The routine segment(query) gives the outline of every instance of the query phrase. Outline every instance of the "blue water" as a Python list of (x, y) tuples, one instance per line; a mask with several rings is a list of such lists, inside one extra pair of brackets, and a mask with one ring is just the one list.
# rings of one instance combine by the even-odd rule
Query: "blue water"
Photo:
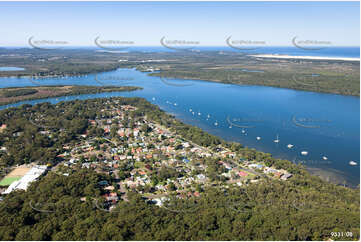
[(0, 71), (19, 71), (26, 70), (24, 68), (14, 67), (0, 67)]
[[(133, 69), (119, 69), (115, 71), (98, 74), (96, 79), (94, 75), (64, 79), (58, 78), (39, 79), (35, 82), (25, 78), (0, 78), (0, 88), (20, 86), (53, 85), (129, 85), (140, 86), (145, 89), (127, 93), (119, 92), (95, 94), (27, 101), (11, 105), (4, 106), (0, 108), (16, 106), (26, 103), (33, 104), (46, 101), (53, 103), (69, 100), (116, 96), (137, 97), (142, 97), (159, 106), (164, 110), (173, 114), (183, 122), (197, 126), (208, 132), (228, 140), (237, 141), (246, 146), (270, 153), (276, 157), (287, 159), (297, 163), (302, 161), (310, 167), (320, 168), (324, 170), (337, 170), (351, 186), (359, 184), (360, 170), (359, 162), (360, 152), (360, 99), (356, 97), (300, 91), (287, 89), (257, 86), (240, 86), (202, 81), (184, 80), (166, 80), (151, 76)], [(359, 164), (353, 167), (348, 164), (352, 160)], [(308, 156), (301, 156), (300, 151), (308, 151)], [(273, 142), (278, 135), (280, 143)], [(287, 148), (288, 143), (295, 146), (291, 149)], [(322, 156), (328, 156), (328, 161), (323, 160)], [(261, 140), (256, 140), (257, 136), (261, 136)], [(193, 116), (191, 110), (195, 112)]]
[[(252, 50), (244, 50), (234, 49), (230, 47), (226, 46), (221, 46), (219, 47), (194, 47), (191, 51), (228, 51), (244, 53), (249, 54), (278, 54), (282, 55), (303, 56), (311, 56), (332, 57), (355, 58), (360, 58), (360, 47), (327, 47), (322, 49), (316, 50), (307, 50), (295, 47), (294, 46), (282, 47), (267, 46)], [(125, 50), (130, 52), (134, 51), (147, 52), (174, 52), (175, 50), (168, 49), (164, 47), (130, 47), (129, 49)]]
[[(325, 46), (325, 48), (317, 50), (307, 50), (295, 47), (296, 46), (283, 46), (279, 47), (273, 46), (268, 46), (262, 47), (252, 50), (241, 50), (232, 48), (228, 46), (222, 46), (200, 47), (196, 46), (190, 50), (197, 52), (206, 51), (225, 51), (238, 52), (248, 54), (278, 54), (282, 55), (303, 56), (311, 56), (332, 57), (355, 58), (360, 58), (360, 47), (345, 47)], [(130, 47), (121, 51), (122, 52), (173, 52), (178, 51), (161, 46), (150, 46), (146, 47), (134, 46), (130, 46)], [(101, 51), (105, 50), (99, 48), (93, 47), (67, 47), (63, 49), (87, 49)], [(7, 47), (7, 49), (18, 49), (19, 47), (13, 48)]]

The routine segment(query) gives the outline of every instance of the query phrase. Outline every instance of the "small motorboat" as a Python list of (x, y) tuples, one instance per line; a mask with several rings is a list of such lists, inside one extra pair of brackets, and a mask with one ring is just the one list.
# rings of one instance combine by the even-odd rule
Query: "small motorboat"
[(274, 141), (275, 143), (279, 143), (280, 142), (278, 134), (277, 133), (277, 137)]
[(308, 152), (306, 151), (301, 151), (301, 155), (305, 155), (304, 156), (308, 155)]

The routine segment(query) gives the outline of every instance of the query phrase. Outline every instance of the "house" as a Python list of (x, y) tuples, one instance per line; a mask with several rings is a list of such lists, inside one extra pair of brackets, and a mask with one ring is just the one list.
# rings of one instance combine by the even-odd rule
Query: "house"
[(152, 167), (148, 164), (147, 165), (146, 163), (145, 168), (150, 171), (152, 170)]
[(241, 171), (237, 174), (239, 174), (239, 176), (243, 177), (247, 177), (248, 174), (246, 172), (242, 171)]
[(279, 178), (283, 175), (281, 174), (283, 173), (277, 172), (275, 174), (274, 172), (274, 177)]
[(0, 127), (0, 130), (3, 130), (7, 128), (7, 125), (6, 124), (2, 124)]

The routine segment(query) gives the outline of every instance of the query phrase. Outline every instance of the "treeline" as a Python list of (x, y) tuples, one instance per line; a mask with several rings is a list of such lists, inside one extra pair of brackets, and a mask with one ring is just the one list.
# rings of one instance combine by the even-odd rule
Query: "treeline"
[(6, 97), (13, 97), (29, 95), (34, 94), (38, 92), (36, 89), (20, 89), (16, 90), (4, 90), (3, 92), (3, 96)]
[(41, 99), (45, 98), (66, 96), (99, 93), (112, 92), (133, 91), (137, 90), (142, 89), (141, 87), (129, 86), (68, 86), (57, 85), (53, 86), (42, 86), (29, 89), (20, 88), (16, 87), (8, 88), (3, 88), (0, 92), (0, 98), (3, 101), (0, 101), (0, 105), (5, 105), (18, 102), (20, 101), (29, 100)]
[[(222, 240), (325, 240), (330, 238), (334, 240), (359, 240), (359, 192), (340, 187), (334, 187), (327, 185), (320, 187), (302, 187), (293, 183), (283, 182), (266, 182), (262, 184), (255, 184), (242, 188), (230, 188), (226, 191), (217, 187), (207, 189), (200, 198), (191, 198), (183, 200), (169, 196), (163, 207), (156, 206), (135, 193), (128, 192), (128, 202), (120, 201), (114, 209), (109, 212), (103, 208), (103, 201), (101, 197), (103, 191), (99, 185), (99, 181), (110, 179), (96, 173), (90, 169), (77, 171), (68, 177), (50, 172), (47, 176), (31, 185), (27, 192), (15, 192), (5, 198), (0, 204), (0, 240)], [(352, 232), (352, 237), (332, 237), (331, 232)]]
[[(343, 76), (338, 73), (333, 73), (326, 69), (322, 70), (322, 75), (312, 78), (310, 73), (298, 73), (297, 70), (289, 69), (290, 70), (284, 69), (281, 73), (277, 68), (275, 63), (275, 68), (267, 68), (267, 70), (263, 72), (245, 72), (239, 69), (227, 69), (227, 64), (224, 64), (223, 69), (219, 69), (215, 70), (211, 69), (212, 65), (206, 64), (203, 66), (197, 68), (175, 64), (171, 70), (165, 70), (160, 73), (153, 73), (152, 76), (160, 76), (172, 78), (184, 79), (203, 80), (219, 82), (230, 84), (269, 86), (283, 88), (288, 88), (292, 89), (319, 92), (358, 96), (360, 95), (360, 88), (359, 81), (360, 77), (359, 73), (345, 73)], [(351, 67), (358, 70), (359, 66)]]
[[(200, 240), (325, 240), (330, 238), (336, 240), (359, 240), (360, 216), (359, 189), (350, 189), (327, 183), (305, 171), (304, 167), (285, 160), (275, 159), (269, 154), (246, 148), (237, 143), (228, 142), (206, 133), (200, 129), (183, 124), (142, 98), (111, 98), (63, 102), (54, 105), (44, 103), (33, 106), (27, 105), (0, 111), (0, 125), (5, 123), (8, 127), (0, 133), (0, 146), (5, 146), (9, 150), (0, 152), (0, 160), (3, 167), (30, 162), (47, 163), (57, 163), (57, 155), (64, 152), (63, 145), (67, 143), (74, 145), (79, 141), (79, 134), (87, 133), (89, 137), (98, 137), (103, 135), (104, 131), (87, 123), (89, 119), (104, 118), (110, 117), (106, 111), (114, 106), (127, 105), (137, 106), (138, 110), (128, 113), (134, 117), (144, 116), (170, 128), (182, 136), (199, 144), (215, 150), (220, 143), (247, 159), (263, 160), (267, 165), (285, 169), (295, 175), (287, 181), (266, 180), (262, 183), (253, 184), (243, 187), (207, 187), (199, 198), (180, 200), (170, 195), (164, 207), (158, 207), (153, 204), (148, 204), (140, 195), (128, 193), (129, 202), (122, 201), (112, 213), (102, 211), (102, 190), (98, 182), (105, 179), (111, 182), (110, 177), (103, 177), (90, 170), (79, 170), (68, 177), (51, 173), (34, 184), (25, 192), (16, 192), (6, 197), (0, 204), (0, 240)], [(330, 232), (348, 232), (352, 232), (354, 237), (332, 237)], [(161, 170), (159, 175), (165, 179), (174, 174)], [(50, 135), (40, 131), (51, 131)], [(84, 196), (87, 201), (80, 201)], [(94, 205), (94, 199), (99, 202)]]

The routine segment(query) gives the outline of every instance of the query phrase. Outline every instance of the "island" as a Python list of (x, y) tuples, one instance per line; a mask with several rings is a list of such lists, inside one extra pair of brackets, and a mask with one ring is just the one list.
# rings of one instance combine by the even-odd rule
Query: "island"
[(75, 85), (63, 86), (57, 85), (59, 86), (46, 86), (26, 87), (4, 88), (0, 88), (0, 105), (5, 105), (22, 101), (56, 97), (76, 95), (89, 94), (109, 92), (114, 92), (133, 91), (141, 89), (140, 87), (126, 86), (79, 86)]

